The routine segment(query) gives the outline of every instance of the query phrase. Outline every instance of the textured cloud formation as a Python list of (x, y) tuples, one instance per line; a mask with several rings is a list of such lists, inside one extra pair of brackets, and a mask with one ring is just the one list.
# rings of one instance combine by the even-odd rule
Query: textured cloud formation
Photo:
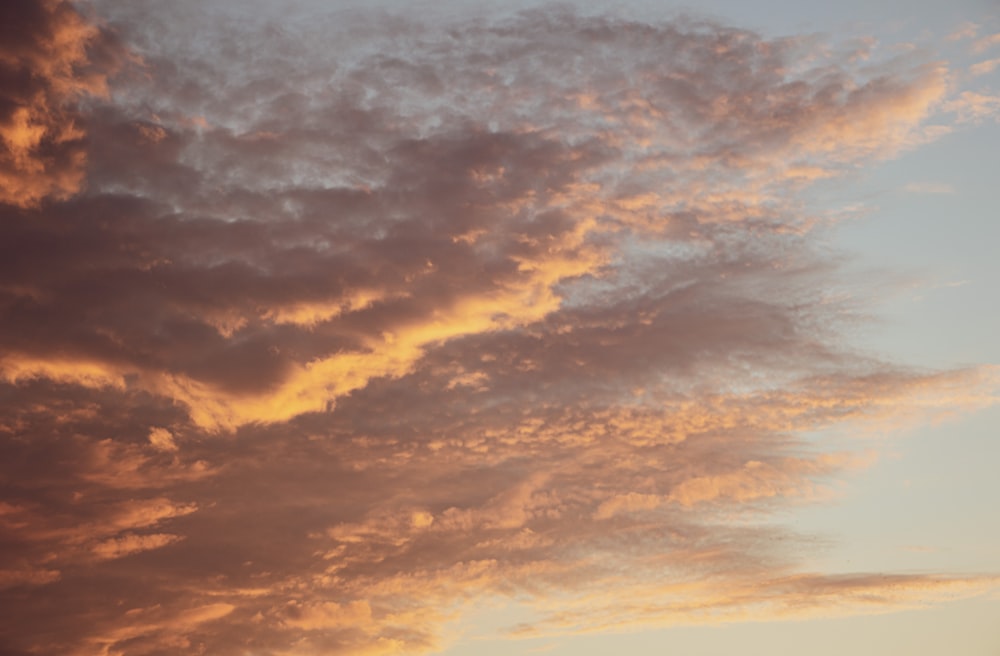
[(78, 191), (83, 178), (86, 156), (80, 115), (72, 109), (73, 102), (89, 95), (103, 95), (107, 92), (106, 77), (122, 54), (111, 35), (84, 20), (69, 2), (61, 0), (13, 0), (0, 7), (0, 82), (2, 89), (0, 104), (0, 202), (27, 207), (36, 205), (45, 198), (64, 199)]
[(185, 3), (108, 3), (100, 30), (64, 2), (11, 3), (23, 40), (3, 41), (4, 184), (0, 207), (0, 553), (0, 650), (14, 654), (390, 654), (433, 649), (464, 604), (500, 596), (535, 605), (540, 619), (516, 634), (890, 609), (983, 590), (993, 579), (803, 571), (797, 553), (811, 541), (767, 524), (769, 510), (827, 496), (837, 475), (867, 463), (867, 455), (830, 449), (817, 435), (891, 429), (906, 421), (994, 403), (998, 376), (991, 368), (917, 373), (850, 350), (840, 333), (859, 313), (821, 240), (826, 223), (808, 201), (808, 185), (918, 145), (940, 133), (932, 116), (950, 102), (949, 72), (941, 62), (877, 58), (811, 37), (774, 39), (708, 22), (637, 23), (553, 9), (502, 19), (432, 27), (394, 17), (271, 24)]

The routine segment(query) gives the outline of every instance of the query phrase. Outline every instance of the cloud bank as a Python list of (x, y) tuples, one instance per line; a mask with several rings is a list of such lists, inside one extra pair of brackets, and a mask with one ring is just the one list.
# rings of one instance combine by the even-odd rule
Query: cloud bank
[(996, 583), (988, 577), (802, 571), (798, 555), (811, 541), (767, 523), (770, 510), (829, 496), (837, 476), (868, 461), (858, 453), (833, 450), (816, 434), (891, 429), (904, 420), (994, 404), (998, 373), (988, 367), (939, 372), (912, 371), (851, 350), (843, 335), (864, 309), (844, 295), (838, 257), (823, 246), (824, 213), (809, 204), (809, 186), (921, 144), (943, 131), (933, 119), (954, 97), (942, 62), (878, 58), (816, 37), (764, 38), (752, 32), (692, 19), (650, 24), (550, 8), (506, 18), (431, 25), (387, 15), (276, 23), (190, 3), (97, 3), (98, 19), (65, 2), (25, 1), (4, 5), (17, 39), (3, 39), (0, 173), (0, 413), (2, 650), (9, 654), (385, 654), (430, 651), (450, 638), (442, 629), (468, 603), (503, 597), (536, 606), (538, 621), (511, 629), (513, 635), (892, 609), (980, 591)]

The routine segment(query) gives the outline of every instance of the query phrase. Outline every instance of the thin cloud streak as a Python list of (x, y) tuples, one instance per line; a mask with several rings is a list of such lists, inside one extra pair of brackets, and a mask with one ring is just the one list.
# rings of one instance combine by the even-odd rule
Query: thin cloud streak
[(925, 194), (952, 194), (956, 193), (955, 187), (948, 183), (934, 182), (929, 181), (925, 182), (916, 182), (907, 184), (903, 187), (903, 191), (910, 193)]
[[(849, 349), (842, 332), (867, 309), (831, 292), (841, 284), (840, 260), (823, 248), (824, 219), (809, 206), (808, 186), (919, 146), (942, 132), (931, 125), (941, 111), (973, 111), (949, 90), (950, 73), (942, 62), (845, 55), (814, 37), (776, 39), (692, 18), (653, 25), (545, 8), (513, 17), (436, 26), (398, 18), (307, 26), (239, 20), (185, 3), (98, 3), (100, 28), (65, 3), (23, 2), (17, 20), (33, 25), (18, 65), (35, 72), (37, 90), (15, 98), (5, 126), (27, 111), (41, 137), (8, 147), (3, 165), (12, 182), (0, 198), (0, 543), (1, 651), (81, 654), (386, 654), (439, 649), (464, 604), (499, 597), (528, 600), (539, 619), (512, 635), (663, 624), (883, 611), (990, 589), (994, 577), (802, 571), (814, 540), (768, 524), (774, 510), (831, 497), (839, 476), (872, 462), (868, 453), (832, 449), (816, 433), (882, 431), (995, 404), (1000, 376), (992, 366), (937, 372), (913, 371)], [(68, 29), (65, 52), (36, 45)]]

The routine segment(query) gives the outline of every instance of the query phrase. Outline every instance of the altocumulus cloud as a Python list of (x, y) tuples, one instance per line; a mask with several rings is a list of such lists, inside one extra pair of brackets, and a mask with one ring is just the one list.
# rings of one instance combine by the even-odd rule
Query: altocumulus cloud
[(5, 653), (124, 654), (384, 654), (433, 650), (464, 604), (507, 596), (535, 605), (537, 621), (510, 629), (515, 634), (883, 610), (977, 592), (994, 579), (804, 571), (793, 553), (811, 542), (767, 524), (768, 511), (828, 495), (836, 477), (869, 461), (862, 454), (832, 450), (805, 433), (893, 427), (905, 418), (994, 404), (997, 373), (987, 368), (921, 373), (846, 348), (841, 331), (864, 309), (845, 296), (837, 258), (822, 245), (828, 219), (809, 203), (809, 186), (927, 141), (943, 131), (932, 120), (954, 100), (948, 67), (939, 62), (892, 59), (807, 36), (775, 39), (693, 18), (652, 24), (546, 8), (507, 18), (433, 25), (387, 15), (274, 22), (191, 3), (95, 3), (93, 17), (65, 1), (5, 2), (0, 119), (0, 406), (2, 643)]

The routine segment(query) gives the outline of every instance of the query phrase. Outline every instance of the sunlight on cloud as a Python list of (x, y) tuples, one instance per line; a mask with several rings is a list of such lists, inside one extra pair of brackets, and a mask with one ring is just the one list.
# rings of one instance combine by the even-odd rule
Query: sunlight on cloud
[(44, 2), (13, 2), (0, 16), (12, 25), (24, 24), (28, 29), (4, 39), (0, 52), (0, 70), (6, 79), (4, 108), (0, 111), (0, 140), (6, 148), (0, 159), (0, 202), (26, 207), (36, 206), (45, 198), (67, 198), (80, 190), (85, 173), (86, 153), (82, 143), (85, 133), (79, 124), (81, 118), (67, 107), (67, 103), (85, 96), (107, 96), (107, 74), (89, 68), (88, 49), (103, 49), (102, 55), (107, 56), (110, 36), (85, 20), (68, 1), (51, 0)]
[[(11, 494), (0, 506), (3, 599), (12, 610), (0, 623), (13, 651), (77, 654), (426, 654), (446, 644), (463, 607), (498, 598), (524, 603), (533, 614), (512, 636), (880, 612), (979, 594), (996, 586), (995, 577), (802, 571), (814, 539), (770, 524), (777, 511), (836, 497), (840, 479), (877, 459), (868, 439), (996, 404), (1000, 385), (995, 365), (918, 372), (856, 351), (846, 342), (852, 320), (872, 310), (841, 289), (841, 259), (824, 242), (830, 212), (815, 207), (810, 188), (918, 147), (950, 130), (943, 117), (972, 125), (997, 113), (986, 91), (953, 88), (949, 65), (852, 41), (843, 47), (815, 36), (768, 39), (752, 32), (688, 18), (652, 23), (586, 16), (560, 7), (445, 25), (361, 15), (276, 24), (190, 3), (95, 3), (104, 23), (89, 22), (71, 4), (23, 1), (30, 39), (5, 47), (3, 64), (32, 72), (32, 85), (0, 119), (6, 149), (0, 210), (0, 468)], [(914, 181), (906, 193), (953, 193), (946, 184)]]

